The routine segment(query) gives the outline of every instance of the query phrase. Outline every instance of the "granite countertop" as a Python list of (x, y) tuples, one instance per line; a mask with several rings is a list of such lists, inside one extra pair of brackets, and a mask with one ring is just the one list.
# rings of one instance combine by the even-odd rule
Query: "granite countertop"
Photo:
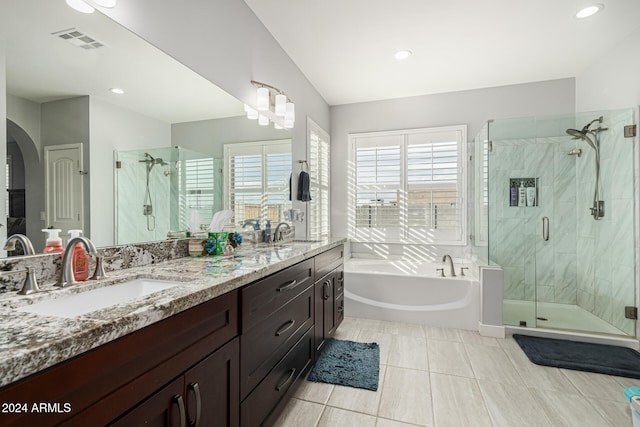
[[(345, 238), (333, 238), (315, 242), (294, 242), (266, 245), (244, 245), (231, 256), (182, 258), (142, 267), (137, 267), (109, 272), (107, 278), (97, 281), (88, 281), (62, 289), (56, 288), (51, 284), (40, 285), (43, 292), (27, 296), (20, 296), (14, 292), (1, 295), (0, 300), (0, 387), (8, 384), (73, 357), (228, 292), (241, 287), (346, 242)], [(18, 311), (15, 308), (49, 299), (132, 280), (139, 278), (148, 278), (181, 282), (178, 286), (119, 304), (72, 318), (47, 316)]]

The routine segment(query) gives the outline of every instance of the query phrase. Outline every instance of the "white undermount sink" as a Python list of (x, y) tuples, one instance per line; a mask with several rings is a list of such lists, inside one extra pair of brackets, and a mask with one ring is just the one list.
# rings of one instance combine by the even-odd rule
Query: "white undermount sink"
[(107, 286), (79, 293), (48, 300), (17, 308), (17, 311), (26, 312), (43, 315), (71, 318), (119, 304), (141, 297), (181, 285), (180, 282), (142, 278)]

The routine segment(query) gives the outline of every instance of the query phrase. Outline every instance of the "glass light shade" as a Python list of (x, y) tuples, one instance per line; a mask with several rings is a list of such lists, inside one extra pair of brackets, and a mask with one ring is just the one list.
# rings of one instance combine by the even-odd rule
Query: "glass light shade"
[(247, 111), (247, 118), (251, 120), (257, 120), (259, 116), (258, 111), (249, 107)]
[(269, 119), (267, 116), (260, 114), (258, 118), (258, 124), (262, 126), (267, 126), (269, 123)]
[(275, 98), (275, 112), (276, 116), (280, 116), (281, 117), (285, 116), (286, 110), (287, 97), (286, 96), (282, 94), (278, 94)]
[(99, 6), (107, 8), (112, 8), (116, 6), (116, 0), (92, 0), (92, 2)]
[(93, 13), (96, 9), (82, 0), (65, 0), (68, 6), (69, 6), (75, 10), (82, 13)]
[(257, 89), (257, 109), (260, 111), (265, 111), (269, 109), (269, 89), (264, 87), (261, 87)]
[(280, 130), (285, 128), (276, 122), (273, 122), (274, 126), (275, 129)]
[(284, 116), (285, 124), (288, 120), (290, 122), (294, 122), (295, 120), (295, 107), (293, 103), (291, 102), (287, 102), (286, 105), (286, 111)]
[(284, 128), (288, 129), (292, 129), (294, 126), (294, 121), (290, 121), (285, 119), (284, 124)]

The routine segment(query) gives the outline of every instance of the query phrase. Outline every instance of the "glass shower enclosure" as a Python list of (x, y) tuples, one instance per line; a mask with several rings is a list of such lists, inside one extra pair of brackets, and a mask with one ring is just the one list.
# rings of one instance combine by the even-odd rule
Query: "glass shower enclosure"
[(147, 149), (120, 151), (115, 152), (116, 163), (115, 184), (116, 194), (115, 244), (155, 241), (166, 239), (170, 231), (184, 231), (188, 229), (192, 210), (198, 212), (201, 223), (209, 224), (214, 213), (222, 209), (223, 203), (222, 160), (176, 146)]
[(632, 313), (636, 301), (635, 242), (634, 138), (624, 137), (624, 127), (635, 123), (634, 109), (581, 113), (562, 116), (491, 120), (476, 139), (476, 195), (476, 234), (487, 243), (489, 264), (502, 266), (504, 274), (504, 324), (510, 326), (537, 327), (627, 336), (635, 336), (635, 324)]

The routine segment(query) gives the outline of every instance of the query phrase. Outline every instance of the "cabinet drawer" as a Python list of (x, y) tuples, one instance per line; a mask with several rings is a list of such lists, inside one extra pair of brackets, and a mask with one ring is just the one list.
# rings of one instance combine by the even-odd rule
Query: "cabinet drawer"
[(246, 427), (260, 426), (275, 408), (279, 406), (278, 402), (284, 398), (291, 387), (301, 376), (306, 374), (311, 365), (313, 358), (313, 335), (311, 327), (296, 344), (246, 399), (241, 405), (241, 426)]
[(308, 259), (246, 287), (241, 290), (242, 320), (241, 328), (243, 333), (247, 331), (270, 315), (291, 300), (304, 291), (313, 284), (313, 259)]
[(291, 347), (313, 324), (313, 288), (311, 287), (257, 326), (241, 336), (241, 397), (247, 396), (252, 390)]
[(320, 280), (324, 276), (336, 268), (343, 263), (344, 248), (343, 244), (320, 254), (315, 257), (315, 281)]

